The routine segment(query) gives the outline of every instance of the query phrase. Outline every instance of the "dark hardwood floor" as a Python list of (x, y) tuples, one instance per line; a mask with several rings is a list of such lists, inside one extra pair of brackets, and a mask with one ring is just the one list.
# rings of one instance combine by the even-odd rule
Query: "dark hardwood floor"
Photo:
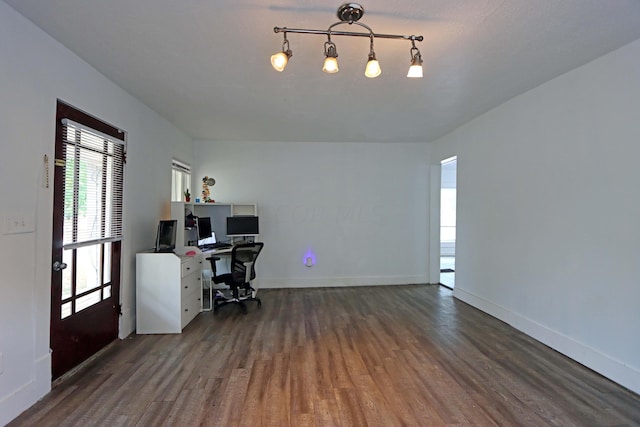
[(481, 312), (452, 298), (450, 290), (436, 286), (412, 286), (273, 290), (261, 290), (262, 309), (250, 304), (246, 317), (234, 306), (224, 307), (217, 315), (202, 313), (179, 335), (133, 336), (114, 345), (100, 357), (53, 389), (51, 393), (15, 420), (9, 426), (200, 426), (467, 426), (640, 426), (640, 397)]

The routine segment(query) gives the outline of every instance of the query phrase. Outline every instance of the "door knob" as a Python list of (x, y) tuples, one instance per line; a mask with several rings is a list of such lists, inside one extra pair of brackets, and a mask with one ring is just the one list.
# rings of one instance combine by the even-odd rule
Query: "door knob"
[(53, 264), (53, 271), (55, 271), (57, 272), (67, 268), (67, 264), (63, 262), (57, 261), (56, 260)]

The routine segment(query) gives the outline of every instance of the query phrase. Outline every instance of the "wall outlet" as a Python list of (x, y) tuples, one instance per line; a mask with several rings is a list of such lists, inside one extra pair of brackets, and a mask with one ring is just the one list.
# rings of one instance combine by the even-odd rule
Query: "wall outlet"
[(13, 234), (33, 232), (35, 227), (34, 226), (34, 220), (31, 216), (27, 215), (11, 215), (5, 217), (5, 224), (4, 228), (5, 234)]

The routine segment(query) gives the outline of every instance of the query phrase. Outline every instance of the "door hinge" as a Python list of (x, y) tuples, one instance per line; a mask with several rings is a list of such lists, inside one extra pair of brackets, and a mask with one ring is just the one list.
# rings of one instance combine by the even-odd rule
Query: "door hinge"
[(122, 314), (122, 304), (118, 304), (115, 308), (116, 308), (117, 314), (120, 316), (122, 316), (123, 312)]

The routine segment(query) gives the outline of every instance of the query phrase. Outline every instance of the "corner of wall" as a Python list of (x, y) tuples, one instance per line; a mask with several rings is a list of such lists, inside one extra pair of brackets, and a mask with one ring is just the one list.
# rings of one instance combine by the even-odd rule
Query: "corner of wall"
[(119, 327), (119, 338), (124, 339), (133, 333), (135, 329), (135, 318), (132, 313), (131, 309), (124, 309), (120, 318)]

